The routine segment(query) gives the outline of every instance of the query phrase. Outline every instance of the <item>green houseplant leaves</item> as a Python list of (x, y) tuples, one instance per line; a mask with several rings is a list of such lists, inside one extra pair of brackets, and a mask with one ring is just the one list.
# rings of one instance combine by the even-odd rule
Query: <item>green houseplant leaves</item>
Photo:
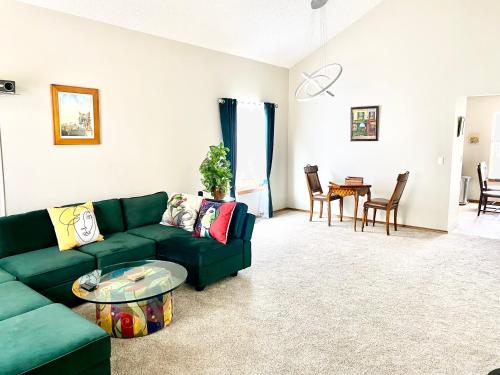
[(232, 176), (230, 162), (227, 158), (228, 151), (230, 150), (221, 143), (218, 146), (214, 145), (210, 147), (206, 157), (201, 164), (199, 170), (201, 174), (201, 181), (205, 188), (205, 191), (212, 193), (215, 199), (222, 199), (229, 189)]

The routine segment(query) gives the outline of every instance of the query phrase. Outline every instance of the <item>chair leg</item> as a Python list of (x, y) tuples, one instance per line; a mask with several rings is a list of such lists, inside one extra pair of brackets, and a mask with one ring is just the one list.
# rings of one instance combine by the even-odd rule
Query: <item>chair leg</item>
[(377, 210), (375, 207), (373, 210), (373, 219), (372, 226), (375, 226), (376, 216)]
[(488, 203), (487, 197), (483, 197), (483, 204), (484, 202), (483, 207), (483, 213), (487, 212), (486, 211), (487, 201)]
[(342, 223), (343, 219), (343, 197), (341, 197), (339, 201), (340, 213), (340, 220)]
[(323, 203), (325, 202), (321, 201), (320, 202), (320, 212), (319, 217), (322, 218), (323, 212)]
[(481, 194), (479, 199), (478, 206), (478, 211), (477, 216), (480, 216), (482, 202), (483, 198), (482, 194)]
[(394, 210), (394, 229), (395, 231), (399, 230), (397, 228), (397, 220), (398, 212), (398, 208), (397, 206)]
[(367, 218), (367, 216), (368, 208), (366, 207), (363, 208), (362, 225), (362, 232), (364, 232), (364, 228)]
[(328, 226), (332, 225), (331, 224), (331, 203), (329, 200), (327, 203), (327, 208), (328, 222)]
[(312, 219), (314, 208), (314, 200), (311, 199), (310, 202), (310, 216), (309, 221), (312, 221)]
[(390, 215), (390, 211), (388, 208), (386, 211), (386, 229), (387, 235), (390, 235), (389, 227)]

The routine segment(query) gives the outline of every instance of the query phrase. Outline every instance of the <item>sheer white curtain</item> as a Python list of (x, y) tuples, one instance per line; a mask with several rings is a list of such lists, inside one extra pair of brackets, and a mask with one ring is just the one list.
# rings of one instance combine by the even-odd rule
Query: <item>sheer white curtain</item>
[(250, 212), (258, 216), (265, 217), (269, 217), (268, 200), (268, 184), (266, 170), (266, 122), (264, 108), (264, 104), (247, 104), (238, 102), (237, 113), (237, 168), (235, 185), (236, 189), (236, 200), (247, 204)]

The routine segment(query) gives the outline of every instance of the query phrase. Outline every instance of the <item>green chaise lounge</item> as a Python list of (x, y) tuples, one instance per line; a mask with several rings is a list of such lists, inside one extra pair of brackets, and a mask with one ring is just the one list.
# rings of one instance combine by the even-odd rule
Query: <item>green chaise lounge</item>
[(109, 336), (99, 327), (76, 314), (68, 308), (59, 304), (54, 304), (47, 298), (18, 281), (13, 281), (14, 277), (0, 269), (0, 348), (0, 371), (1, 375), (22, 374), (62, 374), (69, 375), (92, 374), (110, 374), (110, 357), (111, 345)]

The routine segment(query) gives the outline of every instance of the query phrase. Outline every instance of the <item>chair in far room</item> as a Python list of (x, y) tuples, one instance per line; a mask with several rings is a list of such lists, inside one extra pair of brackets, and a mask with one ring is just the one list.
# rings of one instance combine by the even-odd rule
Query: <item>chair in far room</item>
[(362, 222), (362, 231), (364, 231), (364, 227), (367, 220), (368, 211), (371, 207), (374, 211), (373, 216), (373, 226), (375, 225), (375, 221), (376, 215), (377, 210), (386, 210), (386, 229), (387, 235), (390, 235), (389, 227), (390, 213), (391, 210), (394, 210), (394, 228), (397, 232), (397, 224), (398, 206), (409, 176), (409, 172), (406, 172), (398, 175), (397, 182), (396, 186), (390, 198), (391, 199), (376, 198), (370, 199), (364, 203), (363, 217)]
[(312, 221), (312, 218), (314, 210), (314, 202), (316, 201), (320, 202), (320, 210), (319, 217), (322, 218), (323, 210), (323, 206), (324, 202), (327, 202), (328, 222), (330, 222), (331, 218), (331, 201), (339, 200), (340, 210), (340, 219), (342, 222), (343, 214), (343, 198), (337, 195), (324, 194), (321, 185), (318, 175), (318, 168), (315, 164), (314, 166), (308, 164), (304, 169), (305, 174), (309, 193), (310, 203), (310, 216), (309, 221)]
[(491, 212), (498, 213), (498, 210), (494, 208), (492, 209), (487, 209), (488, 198), (493, 199), (500, 199), (500, 188), (488, 186), (488, 168), (486, 162), (482, 161), (478, 165), (477, 169), (480, 188), (480, 196), (478, 204), (478, 212), (477, 216), (479, 216), (481, 212)]

